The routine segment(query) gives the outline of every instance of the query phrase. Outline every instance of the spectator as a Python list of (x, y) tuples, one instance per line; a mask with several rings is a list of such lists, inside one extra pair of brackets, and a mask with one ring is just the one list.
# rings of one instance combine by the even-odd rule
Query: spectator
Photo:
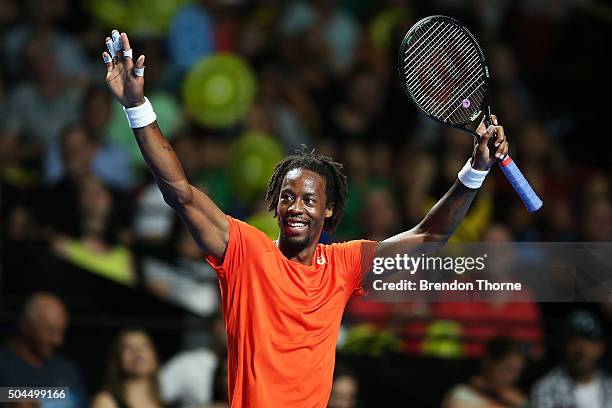
[(359, 383), (355, 374), (347, 367), (339, 363), (337, 363), (334, 370), (332, 388), (328, 404), (328, 408), (354, 408), (358, 407)]
[(525, 364), (525, 360), (518, 343), (509, 338), (497, 337), (490, 340), (487, 344), (485, 354), (482, 359), (480, 372), (470, 379), (468, 383), (457, 385), (450, 390), (443, 403), (443, 408), (483, 408), (524, 407), (526, 403), (526, 398), (516, 386), (518, 380)]
[(40, 190), (39, 198), (34, 205), (34, 217), (38, 224), (51, 229), (55, 232), (74, 236), (78, 235), (78, 215), (79, 211), (78, 200), (80, 187), (84, 181), (90, 174), (93, 152), (93, 148), (83, 129), (78, 126), (68, 126), (62, 130), (58, 145), (59, 154), (64, 165), (64, 175), (52, 185)]
[(30, 81), (21, 83), (8, 94), (6, 120), (3, 126), (6, 135), (19, 141), (19, 149), (15, 154), (22, 160), (35, 159), (41, 156), (45, 148), (58, 139), (61, 129), (78, 118), (78, 105), (80, 98), (80, 91), (78, 87), (69, 87), (65, 85), (61, 76), (55, 68), (57, 55), (46, 37), (39, 35), (31, 38), (23, 47), (24, 59), (24, 68), (30, 71)]
[(94, 398), (91, 408), (136, 408), (145, 407), (154, 408), (163, 406), (159, 389), (158, 376), (158, 362), (156, 352), (152, 340), (145, 331), (138, 329), (125, 329), (118, 334), (112, 344), (107, 363), (106, 381), (103, 389)]
[[(112, 188), (124, 190), (132, 186), (133, 176), (131, 158), (128, 152), (122, 147), (117, 145), (110, 141), (106, 133), (109, 121), (112, 113), (111, 102), (108, 91), (104, 89), (93, 86), (86, 90), (83, 100), (83, 106), (81, 114), (82, 126), (72, 126), (73, 131), (80, 131), (91, 152), (88, 169)], [(60, 179), (66, 171), (59, 144), (53, 143), (47, 151), (44, 161), (44, 179), (47, 184), (52, 184)]]
[[(210, 403), (210, 408), (217, 407), (215, 403), (227, 401), (227, 363), (226, 346), (227, 342), (223, 317), (219, 316), (213, 323), (213, 339), (210, 347), (203, 347), (193, 350), (182, 352), (175, 356), (162, 367), (160, 374), (160, 381), (162, 394), (164, 401), (180, 408), (197, 408)], [(223, 376), (217, 378), (217, 374)]]
[(219, 306), (218, 283), (217, 276), (212, 268), (201, 260), (201, 253), (195, 242), (182, 222), (177, 218), (175, 222), (175, 232), (171, 239), (174, 249), (171, 259), (165, 260), (155, 255), (145, 257), (142, 262), (143, 277), (146, 288), (150, 291), (165, 299), (180, 305), (201, 316), (210, 316), (217, 311)]
[(337, 1), (318, 0), (311, 2), (298, 1), (290, 3), (281, 19), (281, 31), (284, 36), (302, 36), (307, 37), (310, 44), (317, 44), (323, 57), (327, 59), (327, 64), (336, 72), (346, 72), (353, 61), (355, 51), (359, 41), (360, 33), (358, 23), (347, 13), (340, 8)]
[(604, 334), (600, 323), (596, 316), (586, 311), (579, 310), (571, 313), (567, 318), (564, 329), (565, 341), (563, 352), (563, 361), (536, 384), (532, 391), (530, 406), (534, 408), (552, 408), (564, 406), (576, 408), (602, 408), (612, 406), (612, 378), (600, 369), (599, 362), (603, 355), (606, 347)]
[(71, 360), (58, 354), (57, 350), (64, 342), (64, 334), (68, 325), (68, 314), (64, 305), (61, 300), (51, 293), (37, 292), (28, 298), (23, 308), (19, 321), (18, 333), (14, 340), (6, 347), (0, 349), (0, 386), (41, 387), (69, 387), (69, 399), (60, 407), (65, 408), (88, 407), (86, 393), (78, 369)]
[(130, 249), (119, 241), (118, 223), (116, 219), (116, 210), (113, 198), (109, 190), (98, 180), (94, 176), (90, 176), (85, 179), (80, 187), (78, 200), (80, 216), (79, 222), (80, 230), (76, 237), (56, 236), (51, 239), (52, 248), (57, 256), (82, 268), (101, 275), (127, 285), (133, 285), (135, 281), (135, 270), (133, 258)]

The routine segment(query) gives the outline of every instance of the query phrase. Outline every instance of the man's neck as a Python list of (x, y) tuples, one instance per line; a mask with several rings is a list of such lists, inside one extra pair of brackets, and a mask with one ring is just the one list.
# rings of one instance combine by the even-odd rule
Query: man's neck
[(293, 245), (279, 238), (276, 243), (280, 250), (286, 258), (292, 261), (300, 263), (308, 266), (312, 265), (314, 255), (316, 248), (316, 243), (310, 243), (304, 246)]
[(592, 371), (585, 373), (572, 373), (570, 370), (570, 374), (572, 378), (576, 384), (588, 384), (592, 382), (597, 377), (598, 371), (599, 370), (592, 370)]
[(24, 339), (20, 338), (16, 338), (12, 343), (12, 350), (22, 359), (31, 366), (39, 368), (44, 366), (45, 362), (43, 359), (36, 355), (28, 345)]

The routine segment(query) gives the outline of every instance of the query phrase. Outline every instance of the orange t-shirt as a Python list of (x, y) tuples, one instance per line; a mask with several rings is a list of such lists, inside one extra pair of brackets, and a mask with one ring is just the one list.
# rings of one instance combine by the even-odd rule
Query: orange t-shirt
[(369, 241), (353, 241), (337, 244), (317, 245), (312, 265), (308, 266), (287, 259), (266, 235), (252, 226), (228, 216), (230, 229), (228, 246), (222, 264), (210, 256), (206, 259), (216, 270), (219, 278), (222, 300), (222, 309), (228, 336), (229, 398), (232, 408), (326, 407), (331, 390), (336, 346), (343, 311), (351, 295), (360, 292), (362, 277), (375, 252), (376, 243)]

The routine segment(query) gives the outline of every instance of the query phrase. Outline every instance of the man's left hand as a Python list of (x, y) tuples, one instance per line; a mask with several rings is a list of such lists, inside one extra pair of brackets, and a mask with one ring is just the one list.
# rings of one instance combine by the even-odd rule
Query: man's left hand
[[(502, 160), (507, 156), (508, 150), (508, 143), (505, 136), (503, 126), (499, 126), (496, 115), (491, 115), (493, 124), (486, 128), (484, 116), (476, 131), (476, 133), (480, 136), (476, 143), (472, 157), (472, 167), (477, 170), (481, 170), (485, 171), (489, 169), (495, 164), (497, 160)], [(492, 138), (494, 142), (492, 148), (489, 144)]]

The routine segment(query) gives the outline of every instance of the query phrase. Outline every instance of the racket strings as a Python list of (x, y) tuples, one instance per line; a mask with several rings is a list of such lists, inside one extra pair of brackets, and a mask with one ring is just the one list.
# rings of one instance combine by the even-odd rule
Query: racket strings
[[(409, 69), (414, 66), (414, 62), (422, 61), (428, 55), (430, 55), (448, 43), (448, 40), (455, 38), (458, 33), (458, 29), (453, 31), (451, 26), (451, 30), (443, 30), (447, 27), (443, 27), (441, 23), (437, 29), (429, 37), (413, 42), (417, 44), (417, 46), (410, 55), (406, 57), (406, 62), (405, 69), (411, 70)], [(433, 48), (431, 48), (433, 44)]]
[[(442, 41), (437, 44), (442, 46), (450, 44), (450, 41), (455, 41), (459, 39), (460, 43), (450, 49), (448, 56), (440, 55), (439, 50), (445, 48), (439, 47), (431, 49), (429, 53), (421, 55), (422, 63), (428, 60), (442, 61), (447, 71), (442, 74), (430, 71), (430, 78), (423, 84), (423, 89), (415, 95), (423, 105), (424, 110), (432, 110), (434, 114), (441, 116), (445, 114), (454, 105), (459, 106), (459, 104), (453, 102), (461, 92), (467, 91), (472, 83), (468, 82), (476, 79), (480, 70), (478, 64), (477, 54), (474, 49), (470, 50), (469, 43), (466, 35), (458, 36), (462, 32), (449, 24), (452, 30), (451, 35), (446, 37), (446, 41)], [(460, 54), (466, 50), (471, 51), (472, 59), (467, 67), (463, 67), (462, 72), (458, 72), (460, 68), (454, 62)], [(446, 95), (440, 102), (440, 95), (449, 90), (456, 89), (451, 95)], [(423, 92), (428, 88), (433, 87), (437, 88), (437, 92)], [(464, 85), (458, 88), (459, 82)], [(452, 115), (447, 115), (446, 119)]]
[[(427, 58), (440, 51), (441, 47), (443, 47), (446, 42), (440, 41), (435, 49), (430, 50), (429, 54), (423, 55), (420, 60), (416, 60), (410, 68), (408, 72), (407, 79), (410, 80), (423, 68), (427, 67), (432, 71), (431, 67), (424, 64), (425, 60), (431, 60), (434, 58)], [(425, 93), (426, 89), (429, 87), (441, 88), (440, 84), (442, 77), (436, 75), (433, 72), (429, 72), (433, 74), (429, 77), (425, 83), (422, 83), (423, 87), (420, 90), (419, 94)], [(453, 39), (458, 38), (450, 35), (449, 39)]]
[(409, 90), (416, 103), (427, 113), (445, 122), (462, 123), (470, 121), (479, 110), (485, 94), (485, 80), (480, 55), (476, 46), (465, 31), (453, 24), (446, 21), (434, 21), (419, 28), (414, 32), (403, 53), (403, 73)]
[[(477, 55), (474, 55), (475, 58), (468, 62), (464, 70), (466, 74), (459, 72), (460, 68), (456, 64), (451, 61), (450, 64), (446, 64), (446, 68), (448, 68), (452, 76), (451, 83), (440, 86), (442, 79), (441, 77), (436, 77), (435, 81), (437, 82), (435, 86), (442, 89), (446, 87), (453, 89), (457, 89), (461, 82), (465, 83), (465, 79), (473, 79), (474, 73), (479, 71)], [(451, 52), (451, 60), (460, 56), (460, 50), (454, 49)], [(433, 99), (424, 105), (425, 110), (431, 108), (432, 102), (440, 95), (433, 95)], [(465, 36), (461, 42), (460, 46), (464, 47), (469, 44), (467, 38)], [(442, 106), (439, 113), (440, 115), (446, 111), (448, 107)], [(442, 91), (439, 89), (438, 94)], [(452, 96), (448, 99), (452, 100)]]

